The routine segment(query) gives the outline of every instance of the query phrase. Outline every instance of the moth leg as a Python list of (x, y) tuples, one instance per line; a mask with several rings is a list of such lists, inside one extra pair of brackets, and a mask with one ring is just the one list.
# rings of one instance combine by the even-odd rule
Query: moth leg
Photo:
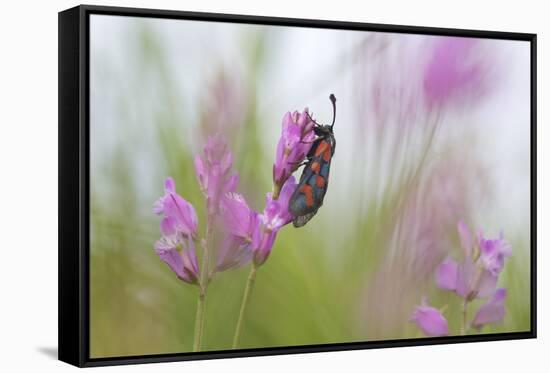
[(290, 162), (288, 163), (294, 166), (296, 166), (296, 170), (297, 169), (308, 164), (308, 160), (301, 162)]

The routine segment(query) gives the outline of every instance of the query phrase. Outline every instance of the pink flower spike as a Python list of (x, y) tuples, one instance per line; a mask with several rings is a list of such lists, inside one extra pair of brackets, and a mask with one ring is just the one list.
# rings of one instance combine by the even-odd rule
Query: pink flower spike
[(417, 306), (411, 318), (412, 322), (416, 323), (417, 327), (426, 335), (435, 337), (447, 335), (449, 334), (448, 324), (447, 321), (440, 311), (428, 305), (426, 298), (423, 298), (421, 305)]
[(204, 156), (197, 155), (194, 162), (195, 166), (195, 170), (202, 190), (207, 199), (208, 210), (209, 214), (214, 214), (218, 212), (222, 196), (231, 192), (235, 192), (238, 182), (238, 178), (237, 174), (231, 174), (232, 156), (224, 139), (219, 135), (208, 138), (204, 151)]
[(506, 313), (504, 302), (507, 294), (506, 289), (500, 288), (494, 293), (493, 298), (479, 308), (472, 323), (472, 326), (480, 330), (485, 324), (494, 323), (498, 323), (502, 321)]
[(273, 180), (274, 184), (280, 187), (285, 183), (288, 178), (299, 166), (305, 158), (310, 148), (315, 137), (313, 130), (314, 124), (310, 117), (306, 108), (301, 114), (295, 111), (294, 113), (287, 112), (283, 118), (281, 135), (276, 150), (275, 162), (273, 166)]
[(165, 195), (155, 202), (154, 207), (155, 213), (165, 215), (160, 223), (161, 239), (156, 242), (154, 247), (161, 260), (165, 262), (180, 280), (192, 284), (196, 284), (199, 276), (199, 270), (193, 241), (197, 233), (198, 223), (198, 219), (194, 207), (182, 197), (176, 193), (176, 186), (173, 179), (170, 177), (165, 180)]

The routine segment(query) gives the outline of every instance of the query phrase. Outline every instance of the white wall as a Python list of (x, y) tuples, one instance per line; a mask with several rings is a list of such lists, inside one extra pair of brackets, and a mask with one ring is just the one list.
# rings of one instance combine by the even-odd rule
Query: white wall
[[(70, 367), (53, 359), (57, 341), (57, 12), (77, 4), (73, 1), (41, 2), (12, 2), (3, 2), (0, 25), (0, 170), (1, 174), (0, 191), (0, 330), (1, 371), (10, 372), (37, 369), (41, 371), (68, 371)], [(550, 177), (543, 167), (550, 159), (550, 150), (542, 145), (550, 142), (550, 130), (544, 125), (549, 119), (545, 103), (549, 102), (548, 79), (550, 26), (543, 1), (493, 1), (465, 0), (449, 2), (431, 0), (328, 1), (322, 6), (320, 1), (274, 1), (269, 3), (241, 0), (204, 0), (170, 1), (93, 1), (99, 4), (321, 19), (511, 31), (539, 33), (538, 84), (538, 147), (539, 233), (538, 237), (539, 283), (539, 340), (497, 342), (423, 347), (238, 359), (112, 368), (127, 371), (180, 371), (184, 369), (203, 372), (226, 371), (349, 371), (373, 372), (386, 371), (460, 372), (473, 371), (511, 372), (537, 366), (550, 367), (548, 355), (550, 324), (548, 320), (549, 298), (545, 285), (549, 283), (548, 256), (544, 250), (549, 238), (548, 198), (541, 192), (550, 188)]]

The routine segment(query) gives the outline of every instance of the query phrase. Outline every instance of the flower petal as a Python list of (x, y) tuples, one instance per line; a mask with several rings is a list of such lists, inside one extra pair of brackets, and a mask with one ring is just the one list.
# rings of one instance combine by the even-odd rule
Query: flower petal
[(281, 134), (277, 146), (275, 160), (273, 167), (273, 183), (279, 187), (283, 186), (286, 180), (304, 159), (312, 144), (311, 138), (315, 136), (313, 132), (314, 125), (307, 113), (307, 109), (300, 114), (296, 111), (292, 113), (287, 112), (283, 118)]
[(165, 190), (166, 192), (170, 192), (175, 193), (175, 182), (172, 177), (168, 177), (165, 181)]
[(172, 245), (166, 241), (161, 239), (155, 243), (155, 250), (158, 255), (163, 262), (165, 262), (176, 275), (181, 280), (188, 283), (192, 283), (193, 282), (191, 278), (185, 270), (184, 272), (184, 265), (182, 257), (176, 247)]
[(447, 321), (440, 311), (434, 308), (429, 306), (425, 300), (424, 300), (422, 305), (417, 306), (411, 318), (412, 322), (416, 323), (417, 327), (422, 330), (423, 333), (428, 336), (434, 336), (434, 337), (447, 335), (449, 332), (448, 325)]
[(187, 240), (187, 245), (183, 245), (183, 247), (180, 253), (182, 259), (183, 265), (183, 271), (188, 279), (190, 283), (197, 283), (199, 276), (199, 268), (194, 245), (193, 239), (189, 237)]
[(231, 235), (228, 235), (223, 242), (218, 257), (216, 268), (218, 272), (224, 271), (230, 269), (242, 267), (250, 262), (253, 256), (253, 252), (249, 243), (242, 239)]
[(456, 292), (459, 295), (464, 298), (468, 298), (472, 295), (476, 273), (476, 269), (475, 265), (470, 257), (466, 257), (463, 262), (459, 264), (457, 273)]
[(222, 200), (222, 208), (221, 212), (224, 225), (228, 232), (235, 236), (239, 237), (243, 239), (249, 238), (253, 235), (250, 229), (251, 210), (248, 206), (245, 199), (241, 194), (233, 193), (227, 193)]
[(472, 238), (471, 233), (467, 225), (461, 220), (460, 220), (457, 226), (459, 234), (460, 242), (462, 250), (463, 249), (465, 256), (471, 256), (472, 250)]
[(511, 255), (511, 247), (503, 238), (501, 233), (499, 238), (493, 239), (486, 239), (481, 231), (478, 234), (478, 244), (480, 251), (480, 258), (484, 267), (494, 275), (498, 275), (502, 270), (504, 266), (504, 262), (505, 258)]
[(175, 234), (175, 230), (185, 235), (194, 237), (196, 234), (198, 226), (198, 218), (194, 207), (182, 197), (175, 192), (176, 188), (174, 180), (169, 176), (165, 181), (165, 195), (158, 199), (154, 204), (153, 211), (159, 215), (163, 214), (165, 218), (161, 223), (161, 230), (164, 235), (170, 236)]
[(235, 192), (236, 191), (239, 180), (239, 175), (235, 173), (226, 181), (224, 188), (224, 192), (227, 193)]
[(477, 298), (485, 298), (491, 296), (495, 291), (497, 284), (498, 279), (498, 275), (495, 275), (489, 271), (483, 269), (479, 280), (478, 287), (477, 292), (478, 290)]
[(205, 164), (203, 160), (200, 156), (201, 155), (196, 155), (194, 161), (195, 170), (198, 178), (202, 189), (205, 190), (207, 186), (207, 173)]
[(161, 220), (160, 226), (161, 234), (166, 237), (170, 237), (175, 235), (177, 231), (176, 228), (176, 222), (174, 218), (170, 216), (167, 216)]
[(256, 235), (253, 241), (254, 255), (254, 262), (257, 266), (262, 265), (266, 261), (270, 254), (278, 231), (265, 231), (265, 230), (258, 235)]
[(195, 158), (195, 169), (200, 182), (202, 191), (206, 195), (209, 214), (217, 214), (220, 207), (222, 196), (226, 193), (236, 191), (238, 180), (238, 174), (230, 175), (230, 171), (233, 161), (233, 157), (228, 147), (226, 141), (218, 135), (209, 137), (204, 148), (204, 158), (201, 158), (198, 154)]
[(486, 303), (481, 306), (476, 314), (472, 323), (472, 326), (479, 329), (486, 324), (491, 323), (497, 323), (502, 321), (506, 313), (504, 303), (506, 296), (506, 289), (502, 288), (497, 290), (494, 294), (493, 298)]
[(447, 259), (440, 264), (436, 271), (436, 283), (439, 288), (449, 290), (455, 290), (457, 286), (458, 269), (458, 265), (453, 259)]
[(156, 215), (160, 215), (164, 213), (164, 202), (165, 196), (161, 197), (156, 201), (155, 202), (153, 206), (153, 211)]
[(292, 195), (296, 189), (297, 184), (295, 179), (294, 176), (290, 176), (283, 186), (280, 193), (278, 201), (279, 200), (281, 204), (281, 205), (289, 207), (288, 206), (289, 202)]
[(277, 200), (273, 200), (272, 193), (266, 193), (266, 205), (261, 218), (264, 225), (268, 230), (278, 230), (287, 224), (291, 222), (294, 218), (289, 209), (289, 201), (296, 188), (296, 183), (295, 179), (292, 175), (287, 180), (283, 186)]
[(198, 220), (196, 212), (194, 208), (190, 203), (180, 196), (174, 193), (171, 193), (166, 196), (164, 204), (164, 212), (165, 216), (170, 217), (174, 219), (178, 230), (185, 235), (195, 236), (198, 228)]
[(228, 151), (223, 154), (221, 160), (220, 158), (220, 163), (223, 175), (224, 173), (225, 175), (229, 171), (232, 166), (233, 159), (232, 157), (232, 153)]

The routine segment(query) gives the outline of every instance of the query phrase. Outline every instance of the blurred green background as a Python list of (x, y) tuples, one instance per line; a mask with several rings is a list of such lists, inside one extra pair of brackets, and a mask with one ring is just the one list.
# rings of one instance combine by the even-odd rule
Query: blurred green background
[[(227, 24), (95, 15), (91, 17), (91, 260), (90, 357), (191, 352), (198, 288), (182, 283), (156, 255), (152, 246), (159, 237), (159, 218), (152, 213), (153, 202), (163, 194), (163, 180), (174, 176), (179, 194), (196, 206), (202, 235), (205, 228), (205, 205), (193, 167), (193, 156), (200, 152), (208, 135), (221, 131), (234, 154), (234, 169), (240, 173), (238, 192), (244, 194), (251, 207), (261, 212), (266, 192), (270, 191), (272, 166), (284, 112), (309, 107), (318, 121), (326, 123), (332, 119), (328, 93), (337, 94), (338, 114), (335, 132), (338, 145), (331, 172), (330, 186), (323, 208), (305, 228), (284, 227), (279, 234), (270, 258), (260, 269), (241, 338), (242, 348), (301, 345), (421, 337), (409, 318), (424, 294), (437, 309), (446, 306), (445, 314), (454, 333), (459, 332), (460, 298), (436, 288), (433, 278), (436, 266), (448, 255), (459, 257), (456, 223), (460, 219), (494, 237), (501, 229), (515, 252), (507, 262), (499, 284), (508, 290), (504, 323), (483, 328), (482, 333), (525, 331), (530, 327), (529, 186), (529, 44), (509, 41), (486, 41), (474, 56), (485, 64), (484, 90), (468, 91), (433, 110), (421, 101), (422, 73), (436, 37)], [(209, 288), (203, 350), (230, 349), (249, 266), (217, 274)], [(476, 301), (470, 308), (472, 315), (480, 302)]]

